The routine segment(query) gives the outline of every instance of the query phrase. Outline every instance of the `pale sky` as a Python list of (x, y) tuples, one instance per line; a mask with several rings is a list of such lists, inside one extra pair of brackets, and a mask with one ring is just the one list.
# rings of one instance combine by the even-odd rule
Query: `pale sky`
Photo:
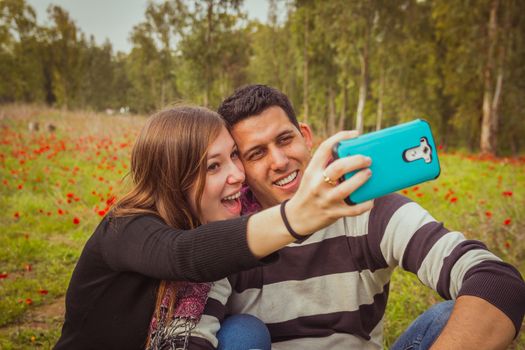
[[(146, 0), (26, 0), (36, 10), (38, 22), (42, 24), (48, 23), (46, 10), (50, 4), (58, 5), (66, 10), (79, 28), (85, 33), (87, 38), (92, 34), (98, 44), (102, 44), (107, 37), (112, 44), (114, 51), (121, 51), (128, 52), (131, 48), (128, 38), (133, 26), (144, 20), (144, 14), (148, 1)], [(243, 6), (250, 19), (257, 19), (262, 22), (266, 22), (267, 18), (268, 5), (267, 0), (245, 0)]]

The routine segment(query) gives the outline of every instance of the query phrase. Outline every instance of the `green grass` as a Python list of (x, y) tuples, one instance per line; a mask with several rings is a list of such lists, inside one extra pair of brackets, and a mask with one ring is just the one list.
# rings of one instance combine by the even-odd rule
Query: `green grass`
[[(0, 274), (8, 274), (0, 280), (0, 349), (50, 349), (59, 337), (62, 320), (61, 315), (47, 310), (62, 302), (72, 270), (84, 244), (100, 220), (100, 211), (105, 211), (113, 196), (118, 196), (123, 186), (120, 182), (128, 170), (131, 145), (144, 119), (136, 117), (114, 117), (84, 113), (70, 113), (53, 110), (11, 106), (0, 108), (0, 152)], [(523, 209), (525, 202), (525, 160), (481, 159), (464, 154), (441, 153), (442, 174), (439, 179), (407, 190), (406, 195), (417, 201), (450, 229), (462, 231), (467, 237), (484, 241), (489, 248), (505, 260), (517, 266), (521, 273), (525, 273), (525, 221)], [(415, 276), (397, 270), (392, 280), (385, 324), (385, 346), (388, 347), (416, 316), (440, 299), (438, 295), (422, 285)], [(54, 123), (58, 128), (55, 134), (42, 131), (31, 133), (27, 131), (27, 123), (35, 120)], [(512, 346), (517, 349), (525, 348), (525, 338), (523, 334)]]

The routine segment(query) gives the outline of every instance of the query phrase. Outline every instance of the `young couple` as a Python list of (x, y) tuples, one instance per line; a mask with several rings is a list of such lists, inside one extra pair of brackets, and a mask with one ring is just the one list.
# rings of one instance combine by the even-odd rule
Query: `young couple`
[[(330, 162), (332, 146), (340, 140), (357, 136), (351, 132), (340, 132), (322, 143), (311, 157), (312, 133), (308, 126), (298, 122), (289, 100), (279, 91), (263, 85), (252, 85), (240, 89), (224, 101), (217, 114), (203, 108), (181, 107), (166, 110), (151, 117), (143, 128), (132, 150), (131, 171), (134, 187), (102, 221), (86, 244), (72, 277), (66, 298), (66, 319), (56, 349), (198, 349), (203, 348), (244, 349), (254, 348), (295, 349), (381, 349), (383, 316), (387, 301), (391, 273), (397, 265), (416, 274), (422, 282), (450, 301), (430, 309), (416, 320), (393, 346), (397, 349), (463, 349), (504, 349), (519, 331), (525, 310), (525, 285), (518, 271), (489, 252), (481, 242), (466, 240), (461, 233), (448, 230), (414, 202), (395, 194), (354, 206), (347, 206), (342, 200), (368, 179), (370, 158), (355, 156)], [(355, 169), (363, 169), (344, 183), (332, 181)], [(239, 217), (242, 204), (247, 211), (258, 213)], [(241, 190), (244, 182), (250, 187), (248, 192)]]

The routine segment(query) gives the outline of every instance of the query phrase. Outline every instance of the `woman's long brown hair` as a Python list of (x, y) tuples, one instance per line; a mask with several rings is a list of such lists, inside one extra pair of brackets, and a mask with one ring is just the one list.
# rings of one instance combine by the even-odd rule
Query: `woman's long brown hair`
[[(198, 217), (201, 211), (200, 202), (203, 194), (206, 176), (206, 160), (208, 147), (218, 136), (225, 124), (218, 114), (205, 108), (200, 107), (180, 106), (158, 112), (149, 118), (140, 133), (132, 149), (130, 174), (133, 182), (133, 188), (116, 203), (112, 212), (114, 217), (147, 214), (152, 214), (161, 218), (169, 226), (180, 229), (192, 229), (200, 224)], [(161, 281), (157, 294), (156, 304), (154, 313), (158, 320), (160, 316), (161, 304), (167, 288), (167, 281)], [(196, 186), (196, 203), (197, 213), (192, 213), (188, 195), (192, 186)], [(168, 317), (172, 317), (176, 292), (168, 303)], [(150, 340), (148, 335), (147, 344)]]

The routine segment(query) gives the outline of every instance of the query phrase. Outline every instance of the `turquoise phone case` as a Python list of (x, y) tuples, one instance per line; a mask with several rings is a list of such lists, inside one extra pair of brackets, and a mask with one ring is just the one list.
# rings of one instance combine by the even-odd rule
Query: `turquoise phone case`
[[(422, 119), (418, 119), (413, 121), (378, 131), (362, 135), (356, 138), (342, 141), (334, 147), (334, 159), (354, 155), (365, 155), (372, 159), (371, 171), (372, 175), (368, 181), (349, 196), (346, 201), (349, 204), (356, 204), (388, 194), (438, 177), (440, 173), (440, 167), (435, 142), (432, 135), (429, 123)], [(355, 171), (344, 175), (344, 179), (348, 179), (358, 171)], [(426, 158), (412, 159), (420, 155)], [(429, 146), (430, 150), (425, 146)]]

